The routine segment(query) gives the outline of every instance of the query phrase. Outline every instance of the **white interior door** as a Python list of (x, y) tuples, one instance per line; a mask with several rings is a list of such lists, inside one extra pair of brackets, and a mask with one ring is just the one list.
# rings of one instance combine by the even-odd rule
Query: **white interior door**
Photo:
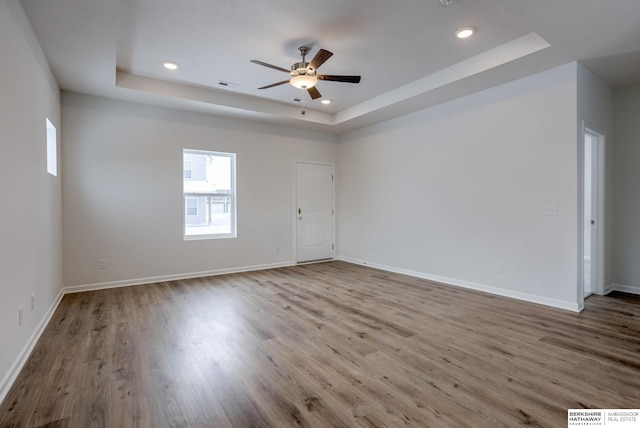
[(589, 133), (585, 131), (584, 138), (584, 193), (583, 197), (584, 203), (583, 252), (584, 257), (583, 262), (583, 291), (585, 297), (593, 293), (595, 284), (595, 273), (596, 273), (594, 256), (598, 253), (593, 251), (597, 232), (596, 217), (597, 213), (594, 208), (597, 200), (597, 183), (594, 179), (597, 166), (597, 140)]
[(604, 166), (604, 136), (585, 128), (584, 137), (584, 176), (583, 180), (584, 186), (583, 251), (584, 257), (582, 261), (583, 271), (583, 297), (593, 293), (604, 294), (604, 228), (600, 226), (604, 221), (604, 209), (603, 205), (604, 197), (604, 180), (603, 176)]
[(333, 258), (334, 245), (333, 240), (334, 233), (333, 229), (334, 225), (333, 218), (334, 211), (333, 202), (333, 166), (329, 165), (306, 163), (296, 163), (296, 247), (297, 263), (329, 259)]

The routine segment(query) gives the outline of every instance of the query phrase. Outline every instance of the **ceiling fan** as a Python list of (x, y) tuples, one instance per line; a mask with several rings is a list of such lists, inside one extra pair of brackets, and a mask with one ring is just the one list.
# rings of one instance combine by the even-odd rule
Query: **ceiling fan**
[(265, 89), (289, 83), (297, 88), (307, 90), (312, 99), (316, 99), (322, 97), (316, 86), (318, 80), (354, 83), (360, 83), (361, 76), (330, 75), (322, 74), (317, 74), (317, 69), (334, 54), (321, 48), (310, 62), (306, 62), (305, 56), (311, 51), (309, 47), (303, 46), (298, 48), (298, 51), (302, 57), (302, 61), (293, 64), (290, 70), (263, 62), (258, 60), (251, 60), (250, 62), (287, 73), (293, 76), (289, 79), (259, 88), (257, 89)]

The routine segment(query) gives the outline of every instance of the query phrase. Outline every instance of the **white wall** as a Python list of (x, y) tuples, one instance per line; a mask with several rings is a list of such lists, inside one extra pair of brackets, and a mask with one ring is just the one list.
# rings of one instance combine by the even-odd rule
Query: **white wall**
[[(337, 167), (338, 254), (341, 258), (542, 303), (574, 310), (579, 308), (577, 297), (577, 241), (578, 204), (577, 195), (576, 64), (573, 63), (342, 136), (339, 145), (339, 163)], [(558, 216), (539, 216), (542, 204), (557, 204)], [(499, 272), (499, 263), (504, 263), (504, 273)]]
[[(46, 153), (46, 116), (60, 130), (60, 113), (59, 90), (18, 0), (2, 0), (0, 4), (0, 58), (4, 58), (0, 75), (0, 326), (0, 399), (1, 401), (21, 365), (22, 358), (27, 356), (32, 341), (59, 295), (62, 279), (60, 178), (47, 174)], [(18, 309), (22, 305), (24, 317), (22, 326), (18, 327)], [(32, 312), (30, 302), (32, 293), (36, 298), (36, 306)]]
[(638, 117), (640, 110), (640, 84), (628, 88), (617, 89), (614, 94), (615, 139), (614, 164), (614, 181), (615, 185), (614, 202), (614, 259), (615, 283), (624, 287), (619, 287), (640, 294), (640, 226), (640, 192), (638, 188), (640, 184), (640, 121)]
[[(603, 245), (600, 256), (604, 258), (604, 271), (600, 275), (600, 280), (606, 288), (613, 280), (613, 192), (613, 154), (614, 150), (613, 113), (613, 92), (605, 83), (578, 62), (577, 67), (578, 88), (577, 101), (577, 147), (580, 178), (583, 173), (583, 132), (585, 127), (604, 136), (604, 196), (603, 200), (604, 208), (604, 219), (599, 219), (601, 225), (604, 225), (604, 230), (600, 230)], [(579, 256), (582, 260), (583, 255), (582, 248), (583, 229), (579, 223), (579, 240), (578, 244)], [(578, 191), (581, 214), (583, 205), (582, 178), (578, 183), (577, 193)], [(579, 272), (578, 277), (582, 282), (582, 264), (577, 267)], [(582, 286), (578, 290), (578, 299), (582, 296)], [(595, 268), (592, 263), (591, 268)]]
[[(64, 285), (69, 286), (128, 283), (158, 278), (294, 263), (293, 232), (294, 160), (336, 162), (338, 137), (328, 135), (244, 121), (144, 106), (64, 92), (62, 102), (65, 143), (63, 158), (65, 168), (63, 201), (64, 211)], [(237, 185), (238, 235), (237, 239), (183, 240), (182, 153), (183, 148), (210, 150), (237, 153)], [(98, 259), (107, 259), (107, 269), (98, 269)]]

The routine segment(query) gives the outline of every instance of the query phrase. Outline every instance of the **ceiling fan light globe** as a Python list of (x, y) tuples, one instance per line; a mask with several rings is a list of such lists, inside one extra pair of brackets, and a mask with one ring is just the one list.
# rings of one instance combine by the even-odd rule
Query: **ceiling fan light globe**
[(317, 83), (317, 79), (315, 76), (303, 75), (299, 75), (291, 78), (290, 81), (291, 85), (299, 89), (308, 89), (314, 87)]

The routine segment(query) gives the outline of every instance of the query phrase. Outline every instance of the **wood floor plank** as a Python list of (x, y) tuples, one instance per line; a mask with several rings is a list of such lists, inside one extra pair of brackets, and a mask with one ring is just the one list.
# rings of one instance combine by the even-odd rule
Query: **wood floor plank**
[(636, 408), (640, 406), (640, 297), (622, 293), (589, 297), (581, 314), (573, 313), (342, 262), (329, 262), (294, 267), (190, 279), (65, 295), (0, 409), (0, 427), (400, 427), (461, 427), (566, 426), (567, 408)]

